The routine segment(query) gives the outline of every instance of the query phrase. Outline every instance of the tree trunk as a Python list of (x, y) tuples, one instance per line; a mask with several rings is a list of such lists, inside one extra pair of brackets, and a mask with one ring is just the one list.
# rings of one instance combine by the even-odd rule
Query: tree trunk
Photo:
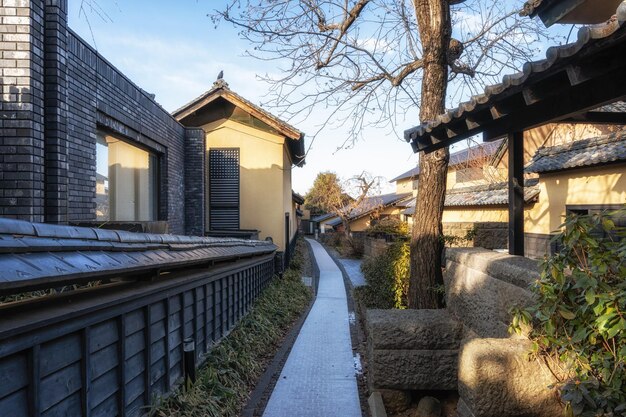
[[(408, 303), (410, 308), (429, 309), (442, 307), (442, 299), (435, 289), (443, 284), (441, 257), (443, 247), (441, 223), (446, 189), (446, 178), (450, 151), (446, 148), (428, 154), (420, 153), (420, 170), (418, 182), (418, 191), (411, 242), (411, 258), (410, 262), (411, 272), (409, 286)], [(433, 119), (444, 111), (448, 76), (447, 50), (449, 45), (451, 33), (450, 11), (448, 0), (413, 0), (418, 24), (419, 32), (423, 47), (423, 76), (421, 94), (420, 121), (424, 122)]]

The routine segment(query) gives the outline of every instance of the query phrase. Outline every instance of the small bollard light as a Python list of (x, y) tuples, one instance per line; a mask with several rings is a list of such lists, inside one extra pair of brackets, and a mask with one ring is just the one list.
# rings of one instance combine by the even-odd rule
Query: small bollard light
[(183, 357), (184, 367), (184, 374), (185, 388), (186, 390), (190, 389), (192, 384), (196, 382), (196, 361), (195, 344), (194, 339), (190, 338), (183, 339), (183, 349), (184, 353)]

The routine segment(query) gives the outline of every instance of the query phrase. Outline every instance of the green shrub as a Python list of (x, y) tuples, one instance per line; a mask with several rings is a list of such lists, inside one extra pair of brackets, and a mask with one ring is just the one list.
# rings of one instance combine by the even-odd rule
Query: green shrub
[(402, 237), (409, 237), (409, 228), (407, 222), (403, 221), (396, 217), (387, 217), (380, 220), (373, 225), (368, 227), (365, 231), (367, 235), (375, 235), (379, 234), (396, 235)]
[(363, 287), (357, 288), (356, 294), (363, 303), (366, 308), (376, 308), (385, 309), (398, 308), (400, 309), (407, 308), (407, 300), (409, 273), (409, 244), (404, 242), (396, 242), (389, 246), (383, 254), (375, 258), (366, 259), (361, 266), (367, 285)]
[(511, 329), (520, 332), (525, 325), (531, 325), (530, 335), (536, 354), (554, 359), (561, 369), (556, 374), (561, 376), (557, 388), (570, 416), (626, 416), (626, 241), (618, 238), (623, 234), (606, 215), (569, 216), (563, 226), (565, 231), (557, 238), (562, 247), (555, 255), (545, 259), (540, 278), (532, 288), (537, 297), (537, 304), (528, 309), (515, 312)]

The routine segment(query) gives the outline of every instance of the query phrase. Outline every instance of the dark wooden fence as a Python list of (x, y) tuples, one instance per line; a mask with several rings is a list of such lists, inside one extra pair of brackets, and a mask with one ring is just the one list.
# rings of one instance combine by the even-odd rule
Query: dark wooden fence
[(284, 268), (287, 268), (289, 266), (294, 255), (296, 250), (297, 240), (299, 235), (297, 232), (288, 243), (286, 250), (284, 254)]
[(169, 392), (181, 382), (183, 374), (183, 339), (194, 338), (199, 363), (215, 342), (221, 339), (248, 310), (253, 301), (270, 281), (274, 271), (273, 253), (219, 266), (174, 271), (157, 280), (146, 282), (124, 282), (41, 299), (0, 307), (0, 416), (140, 416), (156, 398)]

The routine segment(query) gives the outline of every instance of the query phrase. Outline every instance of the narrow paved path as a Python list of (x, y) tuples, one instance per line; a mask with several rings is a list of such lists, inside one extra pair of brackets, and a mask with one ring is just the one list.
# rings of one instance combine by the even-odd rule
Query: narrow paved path
[(366, 283), (364, 276), (361, 269), (362, 260), (358, 259), (354, 259), (338, 258), (338, 261), (341, 263), (349, 277), (351, 282), (354, 287), (364, 286)]
[(361, 417), (361, 413), (354, 364), (349, 327), (348, 307), (342, 273), (323, 247), (314, 240), (306, 239), (312, 246), (314, 256), (320, 270), (320, 277), (317, 297), (291, 351), (264, 412), (263, 417), (324, 417), (328, 416), (353, 417)]

